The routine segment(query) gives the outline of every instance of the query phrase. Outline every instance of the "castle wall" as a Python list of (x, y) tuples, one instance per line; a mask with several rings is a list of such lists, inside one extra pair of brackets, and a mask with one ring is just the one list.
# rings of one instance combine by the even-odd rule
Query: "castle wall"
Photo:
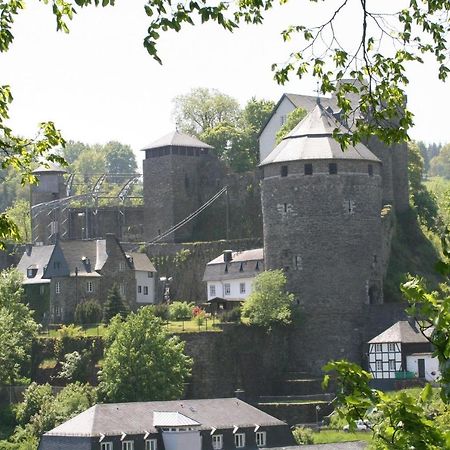
[[(265, 260), (267, 269), (284, 268), (288, 278), (287, 289), (296, 295), (303, 321), (296, 334), (296, 339), (301, 345), (292, 347), (298, 365), (307, 370), (316, 371), (329, 360), (337, 358), (360, 359), (365, 319), (364, 304), (382, 302), (382, 259), (381, 236), (381, 181), (379, 164), (373, 164), (374, 176), (369, 176), (367, 172), (368, 161), (338, 162), (338, 175), (328, 175), (328, 161), (313, 161), (314, 175), (303, 175), (304, 161), (289, 163), (289, 176), (280, 178), (280, 165), (265, 166), (262, 192)], [(314, 354), (314, 361), (309, 356)]]

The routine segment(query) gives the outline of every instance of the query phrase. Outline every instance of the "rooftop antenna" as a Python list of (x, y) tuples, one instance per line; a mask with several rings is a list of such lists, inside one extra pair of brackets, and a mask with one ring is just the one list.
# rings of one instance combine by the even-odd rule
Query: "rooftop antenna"
[(315, 89), (316, 95), (316, 101), (317, 105), (320, 105), (321, 104), (320, 100), (320, 96), (319, 81), (317, 81), (316, 90)]

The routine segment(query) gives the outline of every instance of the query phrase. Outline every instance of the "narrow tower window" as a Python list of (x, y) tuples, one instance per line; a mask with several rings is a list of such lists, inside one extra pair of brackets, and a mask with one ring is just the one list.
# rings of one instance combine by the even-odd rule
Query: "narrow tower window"
[(338, 170), (337, 169), (337, 163), (330, 163), (329, 166), (329, 174), (333, 174), (331, 175), (337, 174)]
[(373, 166), (374, 165), (370, 164), (368, 166), (368, 174), (369, 176), (373, 176)]
[(304, 167), (304, 174), (307, 175), (312, 175), (313, 173), (313, 168), (312, 164), (305, 164)]
[(287, 165), (283, 165), (282, 167), (281, 165), (281, 177), (287, 177), (288, 175), (288, 167)]

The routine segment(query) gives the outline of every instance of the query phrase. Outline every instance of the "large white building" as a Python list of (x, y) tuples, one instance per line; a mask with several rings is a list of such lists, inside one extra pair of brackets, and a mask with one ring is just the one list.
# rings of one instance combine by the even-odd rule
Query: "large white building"
[(224, 304), (234, 304), (242, 302), (248, 297), (253, 290), (253, 282), (255, 277), (264, 270), (264, 261), (263, 248), (238, 252), (224, 251), (224, 253), (206, 264), (203, 280), (207, 285), (207, 296), (208, 302), (218, 300), (225, 309), (229, 309)]

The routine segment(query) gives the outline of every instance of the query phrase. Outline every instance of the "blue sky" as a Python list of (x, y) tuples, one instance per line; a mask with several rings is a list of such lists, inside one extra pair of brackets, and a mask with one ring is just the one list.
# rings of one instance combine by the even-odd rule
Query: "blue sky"
[[(236, 98), (243, 104), (252, 96), (278, 100), (283, 92), (313, 94), (316, 84), (313, 79), (295, 80), (284, 86), (277, 86), (270, 69), (272, 62), (284, 62), (296, 42), (287, 45), (281, 41), (280, 32), (284, 26), (312, 17), (317, 20), (329, 12), (307, 2), (296, 0), (271, 12), (263, 26), (249, 26), (230, 34), (213, 25), (189, 27), (180, 33), (169, 32), (163, 35), (159, 45), (163, 67), (153, 61), (142, 45), (148, 19), (143, 12), (142, 3), (137, 1), (119, 2), (116, 7), (103, 9), (88, 8), (80, 12), (71, 24), (71, 34), (56, 33), (54, 21), (49, 7), (39, 2), (29, 2), (26, 10), (21, 13), (14, 27), (15, 42), (8, 53), (0, 55), (0, 84), (11, 84), (15, 98), (11, 111), (11, 124), (16, 132), (33, 135), (39, 122), (43, 120), (53, 120), (67, 138), (92, 143), (116, 140), (129, 144), (137, 152), (144, 145), (175, 128), (171, 115), (174, 97), (198, 86), (216, 88)], [(412, 83), (408, 89), (408, 99), (410, 107), (416, 115), (416, 125), (411, 134), (413, 138), (431, 141), (450, 141), (450, 132), (446, 110), (450, 100), (450, 86), (438, 81), (432, 63), (421, 67), (416, 66), (409, 74)], [(342, 40), (350, 42), (355, 39), (353, 23), (358, 23), (358, 17), (351, 12), (341, 20)]]

